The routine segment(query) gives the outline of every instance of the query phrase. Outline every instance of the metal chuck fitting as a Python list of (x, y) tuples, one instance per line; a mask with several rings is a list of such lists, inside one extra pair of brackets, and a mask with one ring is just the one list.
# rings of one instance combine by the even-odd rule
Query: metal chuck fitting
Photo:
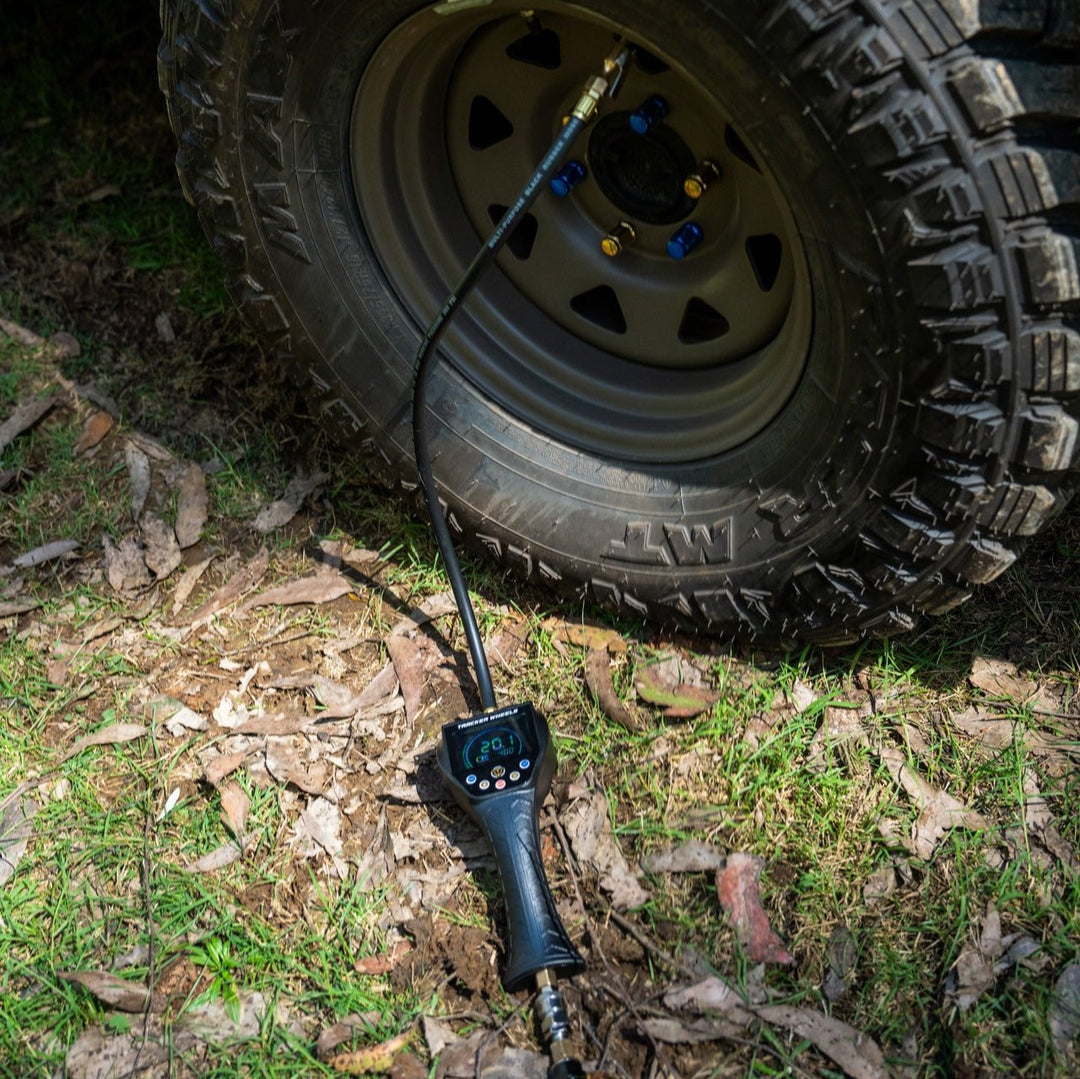
[(533, 1011), (541, 1037), (552, 1062), (548, 1072), (548, 1079), (582, 1079), (585, 1075), (584, 1069), (570, 1042), (571, 1030), (564, 998), (556, 983), (554, 973), (545, 969), (537, 973), (536, 982), (538, 991), (533, 1003)]

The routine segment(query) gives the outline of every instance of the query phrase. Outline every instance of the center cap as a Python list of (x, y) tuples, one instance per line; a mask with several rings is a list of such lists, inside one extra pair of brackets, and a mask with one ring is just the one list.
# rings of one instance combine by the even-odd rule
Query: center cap
[(591, 133), (588, 148), (588, 163), (595, 180), (605, 197), (629, 217), (648, 224), (670, 224), (689, 216), (695, 204), (683, 191), (684, 178), (694, 170), (696, 161), (689, 148), (679, 135), (667, 125), (661, 123), (645, 134), (634, 133), (629, 124), (630, 112), (612, 112), (599, 120)]

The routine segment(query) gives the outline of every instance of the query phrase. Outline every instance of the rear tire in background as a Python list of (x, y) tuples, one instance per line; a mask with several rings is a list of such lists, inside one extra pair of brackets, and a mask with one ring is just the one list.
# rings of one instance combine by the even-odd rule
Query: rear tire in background
[[(514, 197), (618, 32), (639, 47), (636, 65), (576, 148), (589, 176), (564, 200), (545, 193), (446, 335), (432, 389), (434, 467), (453, 530), (521, 574), (634, 615), (714, 632), (831, 642), (910, 628), (917, 612), (946, 610), (1011, 565), (1019, 543), (1059, 511), (1071, 492), (1080, 412), (1079, 73), (1080, 16), (1063, 0), (972, 5), (959, 0), (718, 2), (621, 0), (540, 6), (531, 20), (512, 4), (335, 3), (314, 8), (300, 0), (164, 0), (160, 76), (179, 143), (178, 174), (227, 270), (238, 305), (306, 383), (324, 421), (396, 483), (415, 485), (408, 411), (413, 356), (422, 331), (499, 213)], [(627, 114), (652, 94), (666, 100), (668, 117), (643, 137), (628, 135)], [(681, 260), (668, 257), (665, 241), (689, 219), (703, 225), (704, 240)], [(708, 158), (720, 174), (697, 203), (682, 194), (681, 177)], [(616, 259), (598, 253), (601, 236), (624, 219), (636, 233)]]

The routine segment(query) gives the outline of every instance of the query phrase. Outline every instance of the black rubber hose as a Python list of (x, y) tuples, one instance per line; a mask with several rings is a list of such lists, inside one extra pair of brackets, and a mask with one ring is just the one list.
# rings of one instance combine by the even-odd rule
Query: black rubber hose
[(533, 203), (561, 163), (571, 144), (586, 123), (572, 114), (535, 172), (473, 260), (429, 327), (416, 353), (412, 399), (412, 422), (416, 465), (432, 526), (463, 624), (483, 708), (492, 710), (496, 705), (490, 672), (469, 594), (454, 547), (450, 531), (439, 502), (430, 456), (429, 412), (427, 398), (430, 376), (437, 358), (436, 346), (452, 315), (469, 294), (480, 276), (504, 244), (517, 220)]

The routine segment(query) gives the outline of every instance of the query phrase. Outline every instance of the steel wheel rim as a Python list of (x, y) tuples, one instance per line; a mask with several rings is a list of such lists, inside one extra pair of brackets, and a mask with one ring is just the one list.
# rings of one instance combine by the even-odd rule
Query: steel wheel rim
[[(529, 217), (526, 237), (516, 236), (479, 287), (441, 348), (448, 363), (504, 410), (558, 440), (601, 456), (667, 465), (712, 457), (745, 443), (779, 415), (803, 373), (810, 338), (812, 299), (802, 244), (779, 186), (718, 101), (696, 80), (646, 40), (631, 38), (648, 51), (626, 80), (620, 97), (579, 141), (574, 155), (585, 163), (590, 176), (565, 200), (544, 192)], [(352, 176), (359, 216), (388, 282), (418, 328), (427, 323), (505, 205), (512, 200), (553, 137), (559, 121), (610, 44), (614, 27), (593, 13), (562, 3), (538, 10), (532, 30), (512, 4), (497, 4), (443, 18), (428, 9), (401, 24), (381, 42), (359, 83), (349, 129)], [(677, 205), (669, 184), (633, 183), (657, 164), (669, 172), (701, 157), (717, 161), (721, 176), (699, 201)], [(620, 127), (639, 100), (661, 91), (671, 110), (665, 124), (674, 147), (646, 145), (644, 164), (635, 157), (640, 146)], [(701, 224), (706, 238), (687, 258), (672, 261), (663, 244), (690, 217)], [(603, 256), (599, 241), (611, 225), (632, 219), (637, 237), (618, 259)], [(559, 48), (520, 53), (539, 32)], [(628, 196), (620, 186), (620, 168), (630, 177)], [(659, 220), (642, 219), (660, 203)], [(606, 158), (615, 177), (601, 175)]]

